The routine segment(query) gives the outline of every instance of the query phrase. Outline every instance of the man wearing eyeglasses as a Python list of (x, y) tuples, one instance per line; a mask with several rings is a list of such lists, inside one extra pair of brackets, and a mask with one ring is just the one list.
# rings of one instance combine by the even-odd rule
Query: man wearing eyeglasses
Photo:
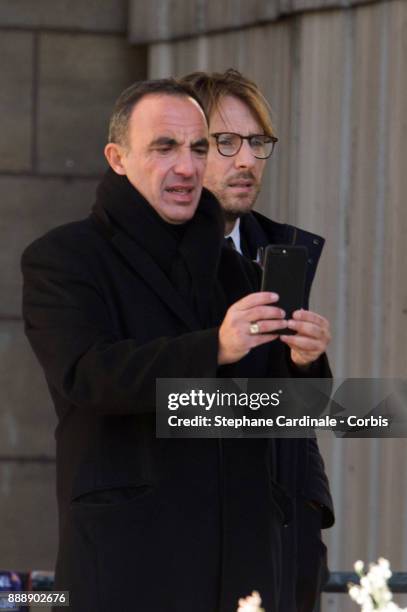
[[(290, 225), (277, 223), (252, 210), (258, 196), (267, 159), (271, 156), (278, 140), (275, 136), (267, 101), (254, 83), (235, 70), (230, 69), (223, 73), (195, 72), (183, 78), (193, 88), (203, 103), (209, 119), (210, 146), (204, 183), (216, 196), (224, 211), (226, 237), (233, 247), (243, 255), (255, 261), (259, 249), (270, 244), (293, 244), (306, 246), (309, 254), (304, 304), (308, 304), (310, 290), (324, 242), (322, 238)], [(311, 612), (327, 576), (326, 549), (320, 538), (320, 529), (332, 526), (334, 521), (333, 506), (324, 466), (316, 440), (312, 439), (278, 440), (279, 466), (278, 478), (295, 503), (295, 518), (284, 534), (282, 590), (280, 600), (279, 612)], [(296, 335), (280, 336), (281, 341), (285, 343), (291, 358), (292, 376), (304, 376), (321, 377), (330, 376), (329, 366), (324, 353), (330, 338), (329, 322), (319, 314), (306, 310), (299, 310), (287, 326), (297, 331)], [(302, 370), (300, 363), (313, 364)]]

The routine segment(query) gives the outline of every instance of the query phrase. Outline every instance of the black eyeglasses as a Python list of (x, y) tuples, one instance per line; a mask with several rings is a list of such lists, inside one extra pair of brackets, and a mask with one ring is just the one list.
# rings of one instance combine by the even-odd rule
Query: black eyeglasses
[(244, 140), (247, 140), (254, 156), (259, 159), (266, 159), (271, 156), (278, 138), (262, 134), (257, 134), (245, 136), (235, 133), (228, 133), (214, 133), (210, 135), (215, 138), (218, 152), (223, 156), (230, 157), (237, 155), (241, 148)]

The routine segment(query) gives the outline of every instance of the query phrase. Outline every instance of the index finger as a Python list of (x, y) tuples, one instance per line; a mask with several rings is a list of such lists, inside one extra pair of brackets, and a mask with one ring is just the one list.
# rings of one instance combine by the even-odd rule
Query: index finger
[(257, 293), (252, 293), (242, 298), (233, 304), (238, 310), (245, 310), (257, 306), (278, 302), (279, 295), (273, 292), (255, 292)]
[(321, 315), (312, 311), (302, 309), (297, 311), (293, 312), (292, 318), (298, 321), (300, 320), (310, 322), (315, 324), (321, 327), (329, 327), (329, 323), (327, 319)]

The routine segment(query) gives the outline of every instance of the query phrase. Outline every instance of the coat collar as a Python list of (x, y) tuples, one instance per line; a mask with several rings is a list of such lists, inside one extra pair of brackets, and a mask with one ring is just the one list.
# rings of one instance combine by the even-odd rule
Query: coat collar
[(241, 225), (240, 223), (241, 236), (247, 243), (251, 258), (255, 260), (258, 247), (264, 247), (270, 244), (289, 244), (303, 246), (307, 247), (308, 255), (305, 290), (305, 304), (308, 308), (310, 291), (317, 267), (325, 241), (322, 237), (289, 224), (278, 223), (257, 212), (254, 211), (241, 217)]
[(127, 263), (150, 287), (184, 324), (192, 331), (202, 328), (195, 311), (184, 300), (172, 284), (165, 269), (166, 257), (170, 262), (179, 252), (184, 259), (203, 301), (210, 299), (212, 287), (216, 277), (223, 237), (223, 218), (219, 204), (212, 194), (204, 189), (194, 218), (187, 224), (183, 235), (173, 229), (159, 217), (144, 198), (129, 182), (127, 178), (115, 174), (112, 170), (108, 170), (97, 191), (97, 200), (92, 210), (91, 217), (98, 229)]

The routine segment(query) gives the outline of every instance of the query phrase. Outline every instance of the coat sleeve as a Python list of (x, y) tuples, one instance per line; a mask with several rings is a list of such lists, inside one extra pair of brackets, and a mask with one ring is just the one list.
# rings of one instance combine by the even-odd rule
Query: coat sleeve
[[(304, 492), (307, 501), (315, 502), (321, 506), (321, 528), (328, 528), (332, 526), (335, 520), (332, 496), (330, 491), (329, 482), (326, 474), (324, 462), (319, 449), (317, 438), (308, 438), (308, 462), (307, 477)], [(332, 378), (332, 374), (326, 352), (311, 366), (311, 370), (308, 375), (315, 378)]]
[(61, 247), (56, 241), (45, 237), (32, 244), (24, 253), (22, 259), (22, 270), (24, 279), (23, 298), (23, 313), (26, 335), (44, 371), (49, 386), (74, 406), (99, 414), (135, 414), (155, 411), (155, 385), (157, 377), (215, 377), (217, 368), (218, 338), (218, 328), (187, 333), (174, 337), (159, 337), (141, 346), (135, 339), (120, 339), (115, 331), (103, 296), (91, 274), (86, 269), (86, 263), (72, 245), (71, 251)]
[(307, 479), (304, 490), (304, 496), (307, 501), (316, 503), (320, 506), (321, 514), (321, 528), (328, 528), (332, 526), (335, 521), (333, 505), (328, 479), (325, 470), (324, 462), (320, 452), (316, 438), (311, 438), (307, 440), (308, 446), (308, 462)]
[[(307, 448), (307, 463), (306, 478), (303, 490), (303, 494), (306, 501), (316, 503), (321, 507), (321, 528), (330, 528), (335, 522), (333, 503), (328, 480), (325, 470), (324, 462), (319, 449), (317, 438), (310, 438), (306, 440)], [(321, 357), (312, 364), (309, 369), (304, 370), (296, 368), (292, 363), (290, 369), (291, 376), (299, 378), (309, 377), (310, 378), (332, 378), (332, 374), (326, 352)], [(291, 361), (287, 352), (287, 358)]]

